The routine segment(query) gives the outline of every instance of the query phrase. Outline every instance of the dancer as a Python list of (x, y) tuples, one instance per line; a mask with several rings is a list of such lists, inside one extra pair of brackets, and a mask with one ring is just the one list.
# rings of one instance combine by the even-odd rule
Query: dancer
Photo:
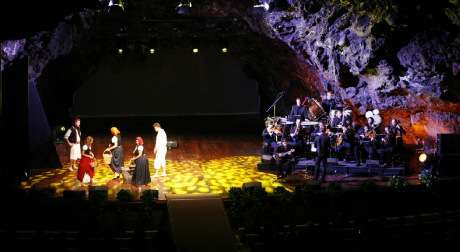
[(112, 170), (113, 170), (115, 174), (114, 179), (118, 179), (120, 177), (121, 169), (124, 163), (123, 160), (123, 151), (121, 143), (121, 132), (115, 127), (113, 127), (110, 129), (113, 136), (111, 140), (111, 144), (109, 146), (106, 150), (107, 151), (111, 151), (112, 153), (112, 157), (110, 166)]
[(138, 186), (139, 192), (141, 192), (141, 186), (149, 184), (151, 181), (149, 169), (149, 165), (147, 155), (145, 154), (143, 145), (144, 143), (143, 139), (141, 137), (137, 137), (136, 140), (136, 146), (133, 152), (134, 156), (130, 161), (135, 163), (135, 167), (133, 175), (132, 183)]
[(92, 145), (94, 141), (94, 140), (91, 136), (87, 136), (85, 140), (85, 145), (82, 146), (83, 151), (77, 174), (77, 179), (82, 182), (85, 183), (92, 183), (93, 181), (94, 172), (94, 168), (92, 165), (96, 164), (95, 163), (94, 155), (92, 151)]
[(159, 171), (162, 167), (163, 168), (163, 172), (161, 176), (166, 176), (166, 164), (167, 142), (167, 135), (158, 122), (157, 122), (153, 124), (153, 129), (157, 132), (156, 141), (154, 150), (155, 158), (154, 163), (155, 173), (153, 177), (158, 177), (159, 175)]

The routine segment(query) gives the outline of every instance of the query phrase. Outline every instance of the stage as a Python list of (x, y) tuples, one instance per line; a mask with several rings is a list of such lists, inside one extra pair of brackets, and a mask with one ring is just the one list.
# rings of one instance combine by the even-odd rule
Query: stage
[[(271, 192), (275, 187), (283, 186), (290, 190), (293, 189), (277, 181), (276, 174), (269, 172), (262, 172), (257, 170), (257, 165), (260, 161), (259, 149), (261, 144), (258, 136), (244, 134), (240, 135), (221, 135), (213, 134), (199, 135), (195, 134), (183, 135), (170, 134), (167, 139), (177, 141), (178, 147), (170, 149), (167, 154), (167, 169), (168, 175), (164, 177), (152, 178), (152, 182), (142, 189), (155, 189), (159, 191), (159, 199), (163, 199), (167, 193), (178, 194), (214, 193), (224, 196), (231, 187), (242, 187), (243, 183), (257, 181), (261, 182), (267, 191)], [(21, 187), (25, 189), (50, 187), (56, 189), (56, 196), (61, 196), (64, 190), (88, 190), (89, 186), (81, 183), (76, 179), (76, 171), (69, 171), (68, 148), (66, 144), (56, 144), (56, 148), (64, 168), (57, 169), (33, 170), (32, 175), (29, 180), (22, 182)], [(139, 197), (136, 187), (123, 182), (123, 178), (117, 179), (112, 179), (114, 175), (109, 166), (103, 163), (102, 153), (110, 139), (109, 135), (94, 136), (95, 140), (94, 152), (98, 161), (92, 186), (107, 186), (109, 193), (109, 199), (115, 199), (118, 191), (122, 189), (131, 189), (135, 197)], [(128, 165), (127, 161), (132, 157), (131, 152), (134, 148), (136, 134), (123, 135), (123, 143), (126, 168)], [(153, 133), (149, 135), (143, 135), (149, 160), (150, 174), (154, 175), (153, 160)]]
[[(196, 133), (184, 134), (177, 134), (173, 133), (168, 135), (169, 140), (177, 141), (177, 148), (169, 149), (167, 155), (167, 176), (153, 178), (150, 184), (141, 189), (154, 189), (159, 191), (159, 199), (164, 200), (166, 194), (194, 194), (205, 193), (218, 194), (225, 198), (231, 187), (239, 187), (248, 182), (261, 182), (266, 191), (270, 193), (277, 187), (281, 186), (291, 191), (298, 185), (312, 180), (312, 174), (311, 169), (306, 169), (298, 163), (292, 175), (280, 180), (277, 179), (276, 171), (260, 169), (261, 157), (260, 152), (261, 140), (258, 135), (250, 133), (228, 134), (200, 134)], [(116, 195), (120, 189), (127, 189), (132, 191), (135, 199), (140, 198), (137, 188), (128, 183), (125, 183), (123, 178), (113, 179), (114, 175), (109, 166), (103, 163), (102, 153), (109, 142), (110, 135), (94, 135), (95, 141), (94, 152), (98, 162), (95, 172), (93, 184), (89, 185), (82, 184), (76, 177), (76, 171), (69, 171), (68, 149), (67, 145), (62, 143), (56, 143), (56, 148), (63, 167), (59, 169), (48, 169), (32, 170), (32, 175), (28, 180), (21, 183), (22, 189), (41, 188), (54, 188), (57, 196), (61, 196), (65, 190), (83, 190), (87, 192), (92, 186), (100, 186), (107, 187), (110, 200), (116, 199)], [(361, 175), (348, 178), (344, 173), (331, 171), (326, 178), (327, 182), (338, 181), (349, 187), (357, 186), (365, 180), (372, 180), (381, 185), (385, 185), (386, 178), (377, 174), (370, 176)], [(135, 134), (123, 135), (123, 143), (125, 159), (125, 166), (128, 167), (128, 161), (132, 156), (131, 152), (135, 145)], [(153, 133), (139, 134), (144, 137), (146, 150), (149, 158), (150, 174), (154, 175), (153, 160)], [(418, 183), (416, 176), (408, 176), (409, 183), (414, 184)]]

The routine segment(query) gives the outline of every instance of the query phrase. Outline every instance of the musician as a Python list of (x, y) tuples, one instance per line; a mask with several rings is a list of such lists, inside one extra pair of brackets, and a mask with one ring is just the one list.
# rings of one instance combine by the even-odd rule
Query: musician
[(337, 108), (337, 103), (333, 95), (332, 91), (327, 91), (326, 96), (326, 100), (325, 98), (322, 102), (322, 105), (327, 114), (329, 115), (330, 111)]
[(359, 155), (358, 146), (355, 135), (355, 131), (353, 127), (349, 126), (350, 127), (342, 126), (342, 130), (343, 132), (341, 136), (342, 143), (339, 145), (338, 152), (339, 156), (345, 156), (346, 160), (348, 158), (348, 154), (352, 153), (354, 154), (354, 158), (357, 163), (358, 167), (361, 164)]
[(394, 149), (393, 153), (400, 157), (402, 153), (403, 149), (403, 135), (407, 134), (406, 133), (406, 132), (402, 126), (400, 124), (399, 120), (398, 120), (394, 118), (391, 121), (389, 129), (394, 137), (395, 138), (394, 143)]
[(298, 96), (298, 98), (296, 98), (296, 104), (292, 106), (289, 116), (293, 120), (298, 120), (296, 119), (304, 120), (306, 119), (308, 115), (306, 110), (304, 106), (301, 104), (301, 100)]
[(282, 178), (285, 177), (292, 172), (292, 169), (295, 162), (294, 159), (294, 155), (293, 153), (295, 152), (294, 147), (288, 144), (288, 140), (286, 138), (282, 138), (281, 143), (275, 150), (273, 157), (275, 160), (278, 173), (278, 178)]
[(376, 144), (375, 140), (376, 134), (374, 129), (366, 124), (363, 128), (362, 134), (360, 136), (360, 140), (362, 148), (366, 151), (368, 155), (368, 159), (374, 159), (376, 150)]
[(385, 166), (385, 164), (392, 160), (393, 153), (396, 141), (395, 135), (394, 134), (390, 129), (389, 127), (385, 127), (384, 132), (384, 136), (379, 142), (377, 153), (379, 154), (379, 158), (380, 164)]
[(333, 118), (332, 117), (331, 126), (334, 128), (339, 128), (341, 127), (343, 123), (342, 112), (341, 110), (337, 110)]
[(277, 142), (276, 143), (277, 138), (277, 134), (272, 124), (267, 124), (266, 128), (264, 129), (262, 134), (263, 140), (263, 149), (265, 153), (272, 153), (275, 148), (276, 148)]
[[(315, 164), (315, 180), (317, 180), (320, 182), (324, 182), (326, 174), (327, 164), (327, 159), (329, 155), (331, 144), (330, 138), (328, 134), (326, 132), (326, 126), (325, 128), (323, 124), (320, 124), (320, 132), (318, 136), (317, 135), (314, 142), (317, 150), (317, 156)], [(320, 172), (320, 168), (321, 163), (323, 164), (323, 168)]]
[(289, 144), (293, 145), (296, 149), (300, 149), (300, 148), (302, 145), (302, 135), (303, 133), (301, 125), (301, 118), (297, 119), (294, 125), (290, 128), (289, 137), (290, 137), (289, 142)]

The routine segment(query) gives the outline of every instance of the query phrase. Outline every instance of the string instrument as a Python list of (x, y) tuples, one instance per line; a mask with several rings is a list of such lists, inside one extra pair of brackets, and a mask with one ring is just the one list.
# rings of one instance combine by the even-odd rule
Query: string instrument
[(275, 160), (278, 160), (283, 157), (291, 154), (296, 150), (292, 149), (286, 152), (280, 153), (278, 153), (274, 154), (273, 157)]
[(372, 141), (376, 138), (377, 135), (375, 130), (373, 129), (371, 130), (367, 130), (369, 131), (365, 132), (364, 136)]

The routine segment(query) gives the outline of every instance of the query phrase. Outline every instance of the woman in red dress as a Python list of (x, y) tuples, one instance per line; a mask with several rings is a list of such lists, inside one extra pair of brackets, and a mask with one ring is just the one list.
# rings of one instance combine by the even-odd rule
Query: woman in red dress
[[(92, 179), (94, 175), (94, 168), (92, 165), (94, 161), (95, 163), (94, 155), (92, 151), (93, 138), (89, 135), (85, 140), (85, 145), (83, 145), (82, 150), (83, 148), (82, 157), (79, 166), (77, 176), (78, 180), (84, 183), (92, 183), (93, 181)], [(87, 176), (85, 179), (85, 174), (87, 174)]]

